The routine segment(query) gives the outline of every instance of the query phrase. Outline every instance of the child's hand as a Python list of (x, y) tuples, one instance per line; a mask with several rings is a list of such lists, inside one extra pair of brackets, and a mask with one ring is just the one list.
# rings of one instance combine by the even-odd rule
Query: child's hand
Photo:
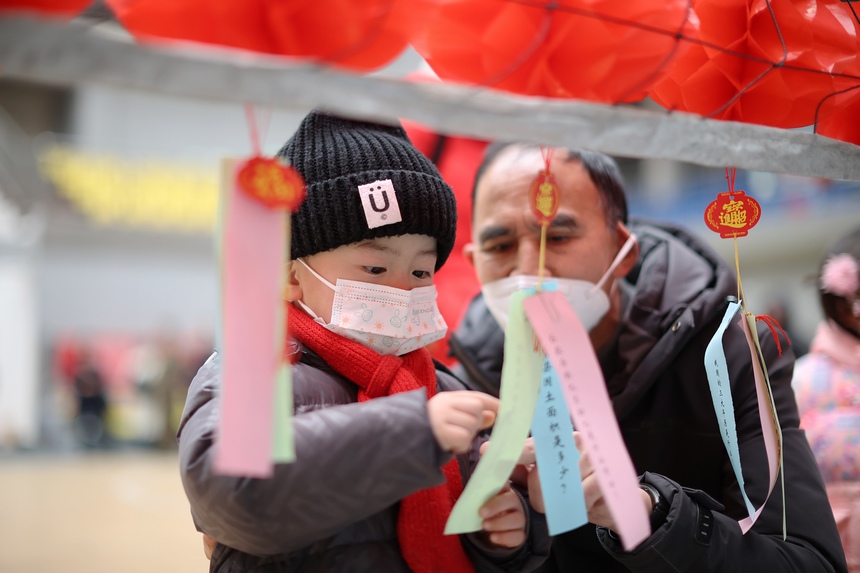
[(432, 431), (439, 444), (444, 450), (459, 453), (467, 452), (478, 432), (489, 427), (494, 423), (499, 404), (498, 398), (476, 391), (450, 391), (448, 392), (439, 392), (428, 401), (427, 408)]
[(488, 532), (490, 542), (500, 546), (513, 548), (521, 546), (526, 540), (526, 518), (524, 508), (519, 496), (514, 492), (508, 484), (495, 496), (488, 501), (481, 509), (479, 515), (483, 518), (482, 529)]

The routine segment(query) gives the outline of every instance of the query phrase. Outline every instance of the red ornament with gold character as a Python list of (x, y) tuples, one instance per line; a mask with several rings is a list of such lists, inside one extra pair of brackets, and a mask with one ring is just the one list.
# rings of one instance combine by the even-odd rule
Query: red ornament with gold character
[(709, 204), (704, 213), (705, 223), (710, 229), (720, 234), (721, 238), (734, 238), (746, 236), (749, 230), (758, 223), (761, 215), (761, 209), (759, 203), (751, 197), (746, 195), (743, 190), (734, 190), (718, 194), (717, 199)]
[(537, 224), (542, 226), (547, 225), (553, 220), (558, 210), (559, 198), (559, 193), (558, 186), (553, 175), (547, 170), (541, 170), (532, 182), (530, 188), (530, 205), (535, 216)]
[(271, 209), (287, 209), (294, 212), (305, 198), (305, 184), (300, 174), (290, 166), (286, 165), (279, 160), (257, 156), (247, 161), (237, 175), (239, 187), (245, 192), (258, 200)]

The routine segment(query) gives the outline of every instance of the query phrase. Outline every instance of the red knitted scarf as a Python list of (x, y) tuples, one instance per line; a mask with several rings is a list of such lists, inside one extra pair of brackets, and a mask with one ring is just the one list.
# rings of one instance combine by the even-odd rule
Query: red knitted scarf
[[(416, 350), (401, 357), (381, 355), (371, 349), (329, 331), (305, 313), (289, 306), (289, 334), (314, 352), (336, 371), (359, 386), (358, 398), (359, 402), (425, 387), (429, 399), (436, 393), (436, 372), (429, 352), (425, 349)], [(458, 535), (443, 535), (444, 527), (453, 506), (462, 491), (462, 481), (456, 457), (443, 466), (446, 484), (412, 493), (401, 501), (398, 520), (398, 538), (403, 558), (415, 573), (450, 573), (473, 572), (474, 568), (462, 547)]]

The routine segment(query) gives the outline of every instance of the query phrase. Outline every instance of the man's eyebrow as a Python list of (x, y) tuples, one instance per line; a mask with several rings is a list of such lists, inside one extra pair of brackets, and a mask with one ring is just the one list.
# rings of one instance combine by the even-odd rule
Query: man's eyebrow
[[(513, 235), (513, 231), (506, 227), (498, 225), (492, 225), (482, 228), (478, 235), (478, 243), (480, 244), (500, 238), (507, 237)], [(576, 229), (580, 227), (577, 219), (569, 214), (563, 213), (557, 215), (550, 224), (550, 229), (557, 229), (561, 228), (568, 229)], [(532, 217), (529, 223), (529, 227), (535, 230), (540, 228)]]
[(580, 226), (577, 219), (565, 213), (557, 215), (550, 224), (550, 228), (561, 227), (566, 227), (577, 228)]
[(493, 225), (482, 228), (478, 235), (478, 242), (479, 244), (499, 238), (509, 236), (513, 234), (509, 228), (497, 225)]
[[(566, 213), (562, 213), (556, 215), (556, 216), (549, 225), (549, 229), (556, 229), (575, 230), (581, 227), (577, 218)], [(528, 224), (531, 230), (538, 230), (541, 228), (532, 217)]]

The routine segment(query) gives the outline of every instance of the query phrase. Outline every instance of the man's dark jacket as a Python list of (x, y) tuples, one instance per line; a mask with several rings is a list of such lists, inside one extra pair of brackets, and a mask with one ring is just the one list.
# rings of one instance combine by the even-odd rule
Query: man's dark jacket
[[(181, 477), (196, 527), (219, 541), (212, 556), (210, 571), (225, 573), (279, 573), (285, 571), (307, 573), (407, 573), (411, 571), (401, 555), (397, 534), (399, 500), (415, 492), (445, 482), (441, 467), (452, 457), (438, 446), (430, 425), (424, 388), (357, 403), (358, 386), (333, 371), (319, 357), (301, 345), (294, 346), (301, 359), (293, 368), (295, 463), (276, 464), (273, 476), (266, 480), (220, 475), (213, 469), (220, 404), (220, 354), (214, 354), (200, 370), (190, 387), (178, 435)], [(530, 511), (529, 539), (522, 548), (510, 549), (489, 545), (481, 533), (460, 536), (464, 547), (479, 572), (508, 572), (531, 571), (546, 558), (550, 547), (544, 518)], [(465, 481), (479, 458), (477, 439), (471, 452), (457, 457)], [(438, 391), (466, 390), (461, 381), (437, 369)]]
[[(598, 353), (623, 437), (638, 473), (672, 501), (668, 517), (652, 536), (630, 553), (624, 553), (611, 531), (589, 525), (556, 537), (544, 571), (652, 571), (793, 572), (846, 571), (845, 560), (825, 489), (804, 433), (798, 427), (798, 412), (790, 384), (795, 357), (782, 339), (782, 357), (769, 330), (759, 322), (758, 331), (783, 435), (787, 539), (782, 539), (782, 498), (779, 481), (755, 526), (744, 536), (736, 522), (747, 515), (741, 494), (721, 437), (704, 366), (704, 353), (737, 289), (735, 276), (716, 253), (680, 229), (634, 221), (630, 227), (640, 241), (640, 258), (621, 286), (625, 306), (616, 340)], [(734, 403), (741, 460), (747, 493), (757, 508), (765, 498), (769, 476), (748, 345), (736, 318), (723, 337)], [(460, 360), (460, 374), (472, 387), (498, 395), (504, 336), (479, 294), (473, 302), (452, 341), (453, 354)]]

